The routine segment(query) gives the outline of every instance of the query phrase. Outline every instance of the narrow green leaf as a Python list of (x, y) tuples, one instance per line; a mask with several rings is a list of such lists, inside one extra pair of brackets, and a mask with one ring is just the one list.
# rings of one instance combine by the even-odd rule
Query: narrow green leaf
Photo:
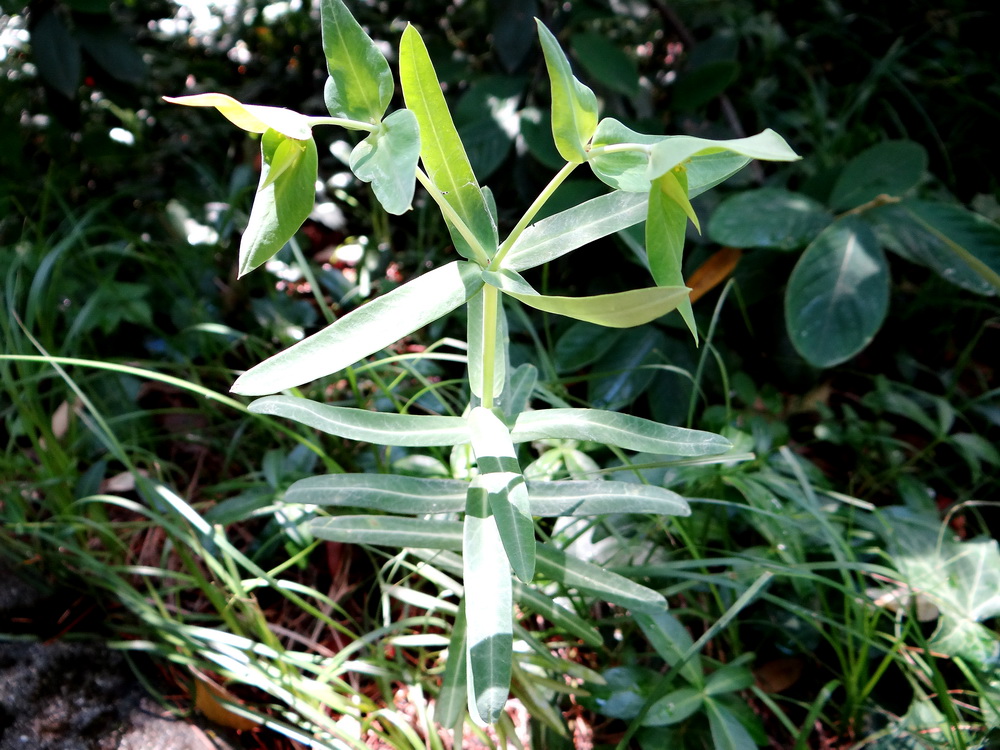
[(905, 140), (896, 140), (876, 144), (852, 159), (844, 168), (834, 185), (830, 198), (830, 206), (836, 211), (846, 210), (866, 203), (881, 195), (900, 197), (920, 181), (927, 169), (928, 157), (924, 148), (916, 142)]
[(473, 717), (489, 724), (497, 723), (502, 713), (509, 693), (513, 640), (513, 607), (510, 569), (495, 519), (491, 514), (487, 494), (484, 489), (472, 486), (469, 491), (463, 535), (464, 546), (463, 553), (468, 646), (467, 657), (469, 707)]
[(705, 697), (701, 691), (693, 687), (686, 686), (671, 692), (651, 705), (648, 712), (642, 720), (641, 725), (645, 727), (656, 726), (669, 726), (680, 722), (688, 718), (702, 708)]
[(358, 178), (371, 184), (376, 197), (387, 212), (396, 215), (401, 215), (410, 209), (415, 189), (416, 179), (415, 175), (420, 149), (420, 136), (418, 122), (411, 111), (403, 109), (392, 113), (381, 122), (379, 130), (371, 133), (352, 150), (350, 158), (350, 167)]
[(795, 349), (809, 362), (818, 367), (830, 367), (851, 358), (871, 342), (886, 316), (889, 300), (889, 273), (887, 261), (867, 223), (855, 216), (848, 216), (832, 224), (804, 251), (790, 277), (785, 296), (785, 314), (788, 331)]
[(284, 493), (284, 502), (354, 508), (363, 508), (397, 514), (420, 515), (461, 512), (465, 507), (469, 483), (461, 480), (439, 479), (383, 474), (339, 474), (312, 476), (296, 481)]
[(726, 664), (708, 676), (704, 690), (705, 694), (711, 696), (740, 691), (748, 689), (754, 684), (754, 675), (750, 669), (740, 664)]
[[(692, 217), (697, 227), (697, 218), (687, 197), (686, 176), (683, 170), (679, 172), (675, 169), (666, 173), (652, 182), (649, 195), (649, 212), (646, 224), (646, 254), (652, 276), (657, 285), (663, 287), (685, 287), (682, 268), (687, 219)], [(677, 308), (697, 344), (698, 335), (691, 303), (688, 296), (680, 302)]]
[(291, 110), (270, 106), (244, 104), (227, 95), (219, 93), (205, 93), (178, 97), (162, 97), (167, 102), (186, 106), (203, 107), (214, 107), (225, 117), (238, 127), (248, 132), (264, 134), (269, 130), (273, 130), (282, 135), (296, 140), (306, 141), (312, 138), (311, 125), (307, 116)]
[(389, 345), (460, 306), (483, 285), (478, 265), (462, 261), (456, 261), (435, 269), (354, 310), (328, 327), (259, 364), (238, 378), (231, 390), (240, 395), (262, 395), (290, 388), (336, 372)]
[(256, 400), (247, 407), (250, 412), (285, 417), (332, 435), (379, 445), (416, 447), (449, 446), (467, 442), (469, 438), (468, 421), (460, 417), (403, 414), (368, 411), (363, 409), (334, 406), (296, 397), (277, 395)]
[(502, 262), (502, 268), (520, 271), (544, 264), (587, 244), (639, 223), (647, 217), (647, 196), (617, 191), (590, 200), (542, 220), (526, 229), (516, 240)]
[(485, 281), (525, 304), (536, 309), (608, 327), (625, 328), (637, 326), (657, 319), (677, 308), (688, 297), (690, 290), (685, 287), (655, 287), (587, 297), (571, 297), (539, 295), (522, 277), (513, 271), (506, 270), (499, 272), (483, 272), (482, 277)]
[(716, 750), (756, 750), (757, 746), (750, 734), (735, 715), (725, 706), (716, 699), (705, 697), (704, 702), (705, 710), (708, 716), (713, 745)]
[(684, 516), (690, 515), (690, 509), (683, 497), (662, 487), (617, 481), (564, 480), (553, 482), (528, 482), (528, 491), (531, 498), (531, 513), (536, 516), (586, 516), (619, 513), (647, 513)]
[(636, 612), (655, 613), (667, 608), (667, 601), (660, 593), (598, 566), (581, 560), (545, 543), (540, 543), (537, 548), (537, 569), (539, 575), (585, 594), (592, 595), (612, 603), (618, 604)]
[(467, 697), (467, 625), (465, 610), (465, 601), (463, 597), (456, 616), (448, 648), (447, 660), (435, 709), (434, 719), (441, 727), (452, 727), (456, 725), (466, 705)]
[(308, 529), (315, 537), (326, 540), (354, 544), (363, 544), (379, 546), (426, 548), (442, 550), (462, 550), (462, 524), (457, 522), (418, 519), (386, 516), (363, 515), (359, 516), (341, 516), (326, 518), (316, 518), (309, 522)]
[(823, 205), (807, 196), (777, 188), (762, 188), (735, 194), (719, 204), (712, 215), (707, 228), (709, 238), (718, 244), (738, 248), (764, 248), (786, 251), (802, 249), (833, 221), (833, 216)]
[(511, 376), (509, 386), (502, 392), (501, 406), (507, 420), (512, 423), (515, 417), (528, 407), (538, 379), (538, 372), (534, 365), (527, 363), (523, 363), (516, 368)]
[(555, 144), (561, 156), (568, 162), (579, 163), (586, 161), (590, 142), (598, 124), (597, 101), (593, 92), (573, 76), (569, 61), (556, 39), (540, 20), (536, 19), (539, 39), (541, 43), (551, 86), (552, 108), (552, 128)]
[(579, 638), (586, 644), (595, 648), (603, 648), (604, 644), (602, 636), (591, 623), (574, 612), (558, 604), (552, 597), (541, 593), (532, 587), (514, 581), (513, 595), (515, 601), (536, 614), (542, 616), (561, 631)]
[(694, 156), (714, 154), (723, 151), (727, 151), (747, 157), (770, 161), (794, 161), (800, 158), (779, 135), (770, 129), (766, 129), (759, 134), (745, 138), (726, 140), (716, 140), (687, 136), (671, 136), (651, 147), (648, 179), (653, 180)]
[(650, 614), (637, 614), (635, 618), (647, 639), (659, 655), (670, 667), (680, 663), (680, 673), (693, 685), (700, 688), (706, 682), (700, 658), (685, 658), (693, 646), (693, 641), (687, 629), (668, 611)]
[[(429, 177), (481, 245), (481, 249), (488, 257), (492, 256), (498, 245), (496, 227), (491, 218), (485, 198), (474, 174), (446, 103), (425, 45), (419, 34), (413, 26), (408, 25), (403, 33), (400, 45), (400, 77), (406, 107), (414, 113), (419, 124), (421, 140), (420, 155)], [(464, 257), (473, 258), (477, 255), (455, 228), (449, 225), (456, 248)]]
[(511, 433), (514, 442), (526, 442), (544, 439), (574, 439), (614, 445), (623, 449), (649, 453), (679, 456), (704, 456), (724, 453), (733, 446), (727, 439), (718, 434), (665, 425), (631, 415), (593, 409), (555, 408), (522, 413), (517, 419)]
[[(470, 388), (475, 396), (481, 399), (484, 391), (485, 333), (485, 296), (482, 290), (467, 301), (468, 376)], [(503, 308), (502, 301), (498, 301), (497, 316), (494, 326), (494, 365), (492, 369), (494, 396), (498, 396), (504, 392), (507, 371), (507, 348), (505, 344), (508, 338), (506, 315)]]
[(650, 388), (660, 371), (652, 366), (662, 364), (670, 341), (657, 326), (641, 326), (620, 331), (607, 351), (593, 364), (587, 384), (587, 401), (593, 408), (619, 411), (626, 408)]
[[(294, 140), (270, 128), (261, 138), (262, 170), (248, 225), (242, 236), (239, 254), (239, 275), (243, 276), (273, 257), (292, 237), (312, 211), (315, 201), (315, 187), (318, 165), (317, 149), (314, 140)], [(279, 173), (273, 179), (270, 174), (272, 167)]]
[(480, 406), (473, 409), (468, 420), (471, 442), (481, 474), (472, 483), (486, 490), (490, 507), (511, 566), (521, 581), (529, 582), (534, 575), (535, 559), (535, 538), (527, 488), (517, 463), (516, 455), (508, 428), (492, 411)]
[(374, 123), (379, 122), (388, 107), (394, 87), (391, 71), (384, 56), (341, 0), (321, 0), (320, 6), (323, 46), (329, 74), (324, 91), (327, 108), (332, 116)]

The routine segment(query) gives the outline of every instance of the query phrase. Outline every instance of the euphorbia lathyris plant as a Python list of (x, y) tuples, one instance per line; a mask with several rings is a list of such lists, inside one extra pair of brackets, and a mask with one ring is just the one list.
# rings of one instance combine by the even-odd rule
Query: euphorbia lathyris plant
[[(615, 412), (575, 408), (528, 409), (537, 374), (530, 365), (512, 371), (507, 359), (504, 296), (536, 309), (609, 327), (638, 327), (677, 309), (695, 334), (681, 263), (686, 221), (698, 221), (688, 199), (726, 179), (754, 158), (788, 161), (798, 157), (775, 132), (729, 141), (642, 135), (609, 118), (599, 121), (595, 94), (575, 78), (555, 37), (539, 22), (538, 31), (552, 88), (552, 128), (555, 145), (566, 163), (501, 242), (492, 193), (477, 181), (446, 104), (434, 69), (418, 30), (408, 25), (399, 44), (399, 76), (406, 108), (385, 115), (395, 86), (387, 61), (340, 0), (321, 2), (324, 48), (330, 73), (324, 95), (331, 117), (312, 117), (282, 109), (242, 104), (219, 93), (170, 99), (180, 104), (215, 107), (238, 126), (260, 134), (264, 168), (240, 253), (241, 275), (264, 263), (291, 238), (312, 209), (318, 161), (312, 128), (326, 124), (368, 133), (351, 153), (350, 166), (390, 214), (408, 211), (418, 181), (442, 212), (461, 260), (438, 267), (349, 313), (326, 328), (239, 376), (232, 390), (243, 395), (269, 395), (342, 370), (463, 305), (468, 305), (468, 382), (472, 401), (463, 417), (391, 414), (327, 405), (288, 395), (267, 396), (250, 405), (254, 412), (284, 416), (340, 437), (383, 445), (414, 447), (471, 445), (478, 472), (472, 480), (341, 474), (313, 477), (296, 483), (286, 492), (285, 501), (378, 511), (316, 519), (308, 525), (315, 536), (336, 541), (437, 550), (435, 562), (462, 574), (465, 584), (435, 718), (447, 726), (459, 720), (464, 702), (475, 720), (494, 723), (501, 716), (511, 685), (514, 595), (565, 623), (581, 623), (578, 617), (541, 596), (531, 584), (548, 581), (645, 613), (659, 613), (667, 606), (662, 594), (576, 558), (535, 538), (535, 517), (598, 515), (609, 512), (688, 514), (685, 499), (664, 488), (614, 481), (527, 482), (520, 469), (516, 444), (543, 439), (591, 440), (627, 450), (682, 456), (706, 456), (725, 452), (731, 445), (720, 435), (668, 426)], [(584, 298), (541, 295), (520, 274), (588, 243), (645, 221), (647, 261), (656, 286)], [(614, 190), (533, 224), (534, 217), (564, 180), (584, 162)]]

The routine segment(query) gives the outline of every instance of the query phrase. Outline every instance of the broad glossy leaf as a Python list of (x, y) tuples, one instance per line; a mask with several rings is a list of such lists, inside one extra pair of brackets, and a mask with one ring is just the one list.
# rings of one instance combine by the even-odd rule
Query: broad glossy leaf
[(322, 39), (329, 75), (325, 88), (325, 101), (330, 115), (377, 124), (388, 107), (394, 88), (392, 75), (387, 60), (341, 0), (321, 0), (320, 7), (322, 27)]
[(461, 480), (444, 479), (365, 473), (361, 474), (339, 474), (314, 476), (296, 481), (284, 493), (284, 502), (354, 508), (362, 508), (397, 514), (420, 515), (461, 512), (465, 507), (469, 483)]
[(704, 701), (704, 696), (701, 691), (693, 687), (687, 686), (670, 692), (665, 696), (654, 702), (642, 720), (642, 726), (669, 726), (683, 721), (701, 709)]
[(513, 640), (513, 607), (510, 569), (495, 519), (491, 514), (486, 491), (476, 487), (470, 487), (463, 534), (464, 546), (463, 555), (468, 647), (467, 657), (469, 702), (470, 713), (487, 723), (493, 724), (499, 719), (507, 700), (510, 684)]
[(688, 65), (671, 86), (671, 110), (678, 113), (695, 111), (717, 97), (739, 77), (740, 65), (735, 60), (717, 59), (694, 65)]
[(715, 209), (707, 228), (709, 238), (721, 245), (738, 248), (765, 248), (786, 251), (797, 250), (806, 246), (827, 226), (833, 221), (833, 216), (823, 205), (807, 196), (777, 188), (762, 188), (737, 194), (726, 199)]
[[(87, 54), (98, 63), (102, 69), (117, 80), (135, 85), (140, 83), (147, 75), (148, 69), (140, 52), (122, 29), (106, 22), (99, 24), (77, 24), (75, 31), (76, 35)], [(32, 44), (36, 43), (37, 35), (33, 33)]]
[(580, 31), (570, 36), (570, 45), (579, 63), (592, 78), (611, 90), (629, 96), (636, 96), (639, 91), (639, 73), (635, 60), (624, 51), (621, 46), (610, 41), (605, 35), (595, 32)]
[(930, 267), (948, 281), (975, 293), (990, 295), (1000, 293), (1000, 226), (982, 216), (955, 205), (935, 201), (908, 200), (895, 204), (886, 205), (865, 214), (876, 223), (876, 235), (889, 249), (913, 261)]
[[(693, 640), (685, 627), (668, 611), (650, 614), (637, 614), (635, 618), (647, 639), (659, 655), (670, 666), (678, 665), (693, 646)], [(700, 656), (696, 653), (679, 667), (680, 673), (693, 685), (700, 688), (705, 682)]]
[(670, 341), (656, 326), (642, 326), (621, 331), (609, 349), (593, 364), (587, 383), (587, 400), (592, 407), (617, 411), (623, 410), (630, 405), (650, 387), (660, 371), (651, 367), (662, 363), (665, 350)]
[(555, 144), (561, 156), (568, 162), (579, 163), (586, 161), (589, 144), (598, 124), (597, 103), (594, 93), (574, 77), (568, 60), (556, 39), (540, 20), (536, 19), (538, 34), (542, 47), (551, 86), (552, 110), (552, 128)]
[(616, 339), (616, 333), (606, 331), (600, 326), (580, 321), (572, 324), (562, 333), (557, 341), (553, 351), (554, 364), (558, 373), (562, 374), (578, 372), (597, 360), (612, 347)]
[[(262, 171), (247, 227), (242, 235), (239, 254), (239, 275), (243, 276), (273, 257), (295, 234), (312, 211), (315, 203), (315, 187), (318, 165), (317, 149), (314, 140), (295, 140), (273, 130), (266, 130), (261, 139)], [(272, 168), (277, 173), (272, 179)]]
[(834, 185), (830, 200), (831, 207), (837, 212), (864, 204), (883, 194), (900, 197), (920, 181), (927, 169), (928, 157), (923, 147), (914, 141), (898, 140), (884, 142), (873, 146), (852, 159), (844, 168)]
[[(485, 287), (470, 298), (467, 305), (468, 375), (470, 388), (476, 397), (482, 398), (484, 390), (485, 305)], [(497, 316), (494, 325), (494, 365), (492, 369), (494, 398), (502, 395), (505, 387), (505, 379), (507, 372), (507, 362), (506, 358), (508, 334), (506, 317), (501, 299), (497, 299)]]
[(371, 133), (352, 150), (350, 158), (350, 167), (358, 178), (371, 184), (376, 197), (387, 212), (396, 215), (401, 215), (410, 209), (415, 189), (415, 173), (420, 151), (420, 133), (416, 118), (410, 110), (402, 109), (391, 114), (382, 121), (378, 131)]
[(542, 220), (527, 228), (514, 243), (502, 263), (502, 267), (520, 271), (544, 264), (589, 243), (644, 221), (647, 211), (647, 196), (617, 191), (590, 200)]
[(708, 716), (713, 745), (716, 750), (756, 750), (757, 746), (749, 732), (740, 722), (738, 718), (724, 705), (714, 698), (705, 697), (704, 702), (705, 710)]
[[(645, 193), (649, 191), (651, 182), (648, 172), (651, 145), (666, 140), (667, 136), (642, 134), (629, 128), (614, 118), (604, 118), (599, 123), (593, 137), (592, 149), (587, 158), (595, 175), (604, 182), (617, 190), (632, 192)], [(598, 149), (608, 146), (618, 146), (625, 144), (635, 144), (641, 148), (603, 153)]]
[(785, 297), (786, 324), (794, 347), (808, 362), (819, 367), (829, 367), (846, 361), (867, 346), (880, 328), (887, 312), (889, 299), (889, 274), (887, 261), (867, 223), (857, 217), (849, 216), (830, 225), (803, 253), (789, 279)]
[(462, 417), (415, 415), (369, 411), (363, 409), (333, 406), (302, 398), (280, 395), (275, 395), (256, 400), (247, 407), (253, 413), (282, 416), (339, 437), (381, 445), (416, 447), (449, 446), (469, 441), (469, 423)]
[[(645, 227), (646, 241), (646, 253), (650, 271), (657, 285), (663, 287), (685, 287), (682, 270), (683, 254), (687, 222), (690, 217), (697, 227), (697, 218), (687, 197), (686, 173), (675, 169), (666, 173), (652, 182), (649, 195), (649, 212)], [(697, 343), (698, 337), (690, 298), (686, 297), (678, 306), (678, 310)]]
[(456, 616), (448, 648), (448, 656), (436, 705), (434, 719), (443, 727), (455, 727), (467, 704), (467, 621), (465, 613), (465, 601), (463, 597)]
[(675, 309), (688, 297), (689, 291), (686, 287), (659, 287), (639, 289), (616, 293), (586, 297), (571, 297), (540, 295), (521, 277), (514, 271), (483, 272), (482, 279), (525, 304), (536, 309), (608, 327), (625, 328), (641, 325), (661, 317)]
[(537, 516), (586, 516), (619, 513), (647, 513), (684, 516), (690, 515), (690, 509), (683, 497), (662, 487), (617, 481), (603, 481), (566, 480), (551, 482), (528, 482), (528, 491), (531, 498), (531, 512)]
[(480, 406), (473, 408), (468, 421), (471, 442), (481, 474), (473, 480), (473, 484), (486, 490), (490, 507), (511, 566), (518, 577), (527, 583), (533, 577), (535, 564), (535, 548), (534, 527), (529, 504), (529, 497), (507, 426), (489, 410)]
[(769, 128), (756, 135), (744, 138), (725, 140), (716, 140), (687, 136), (671, 136), (651, 147), (648, 179), (653, 180), (687, 160), (697, 155), (709, 155), (726, 151), (746, 157), (770, 161), (793, 161), (801, 159), (780, 136)]
[(358, 516), (341, 516), (313, 519), (308, 526), (309, 530), (315, 537), (326, 540), (354, 544), (363, 544), (379, 546), (426, 548), (444, 550), (462, 550), (462, 524), (458, 522), (418, 519), (386, 516), (362, 515)]
[(514, 442), (525, 442), (551, 438), (590, 441), (616, 446), (626, 450), (678, 456), (702, 456), (722, 454), (732, 447), (730, 441), (718, 434), (665, 425), (627, 414), (593, 409), (554, 408), (545, 410), (524, 412), (517, 419), (511, 433)]
[[(442, 193), (445, 201), (450, 205), (476, 238), (486, 256), (492, 257), (498, 243), (496, 228), (446, 103), (425, 45), (419, 34), (413, 26), (407, 25), (400, 43), (400, 77), (406, 107), (414, 113), (419, 124), (421, 139), (421, 159), (429, 177)], [(453, 226), (449, 225), (456, 248), (464, 257), (473, 258), (477, 255)]]
[(214, 107), (231, 122), (245, 131), (264, 134), (269, 129), (287, 137), (303, 141), (312, 140), (311, 124), (306, 116), (291, 110), (269, 106), (243, 104), (228, 95), (217, 93), (200, 94), (176, 97), (162, 97), (167, 102), (186, 106), (201, 107)]
[(578, 637), (585, 643), (595, 648), (603, 648), (604, 644), (602, 636), (590, 622), (556, 602), (552, 597), (541, 593), (534, 588), (514, 581), (513, 593), (515, 601), (534, 613), (543, 617), (564, 633)]
[(636, 612), (654, 613), (667, 609), (667, 602), (660, 593), (598, 566), (581, 560), (547, 544), (540, 543), (537, 548), (537, 570), (539, 575), (552, 581), (559, 582), (567, 587), (625, 607)]
[(75, 99), (80, 82), (82, 67), (82, 58), (79, 41), (72, 35), (54, 7), (46, 12), (39, 12), (31, 32), (32, 60), (35, 64), (41, 77), (51, 86), (68, 99)]
[(237, 379), (231, 391), (243, 395), (262, 395), (290, 388), (336, 372), (389, 345), (460, 306), (483, 285), (479, 266), (462, 261), (455, 261), (424, 274), (352, 311), (326, 328), (256, 366)]

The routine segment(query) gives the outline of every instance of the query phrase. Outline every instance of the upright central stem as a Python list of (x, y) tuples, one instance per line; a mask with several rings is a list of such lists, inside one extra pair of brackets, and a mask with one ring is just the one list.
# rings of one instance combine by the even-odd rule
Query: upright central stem
[(482, 335), (483, 343), (483, 355), (482, 370), (483, 374), (482, 395), (482, 405), (489, 410), (494, 406), (494, 383), (495, 377), (498, 317), (500, 300), (499, 299), (499, 290), (494, 286), (487, 284), (483, 287), (484, 302), (483, 329)]

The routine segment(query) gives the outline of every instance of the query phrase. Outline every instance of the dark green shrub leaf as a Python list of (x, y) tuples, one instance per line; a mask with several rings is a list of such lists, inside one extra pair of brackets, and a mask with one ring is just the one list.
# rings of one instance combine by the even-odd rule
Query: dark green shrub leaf
[(610, 41), (602, 34), (584, 31), (573, 34), (570, 39), (570, 46), (580, 64), (591, 77), (613, 91), (629, 96), (637, 96), (639, 89), (639, 74), (635, 61), (619, 46)]
[(659, 679), (659, 675), (649, 668), (637, 666), (621, 666), (603, 670), (602, 675), (605, 681), (604, 685), (588, 685), (592, 697), (580, 699), (581, 704), (594, 711), (610, 718), (628, 720), (636, 717), (640, 712), (655, 681)]
[(739, 64), (731, 60), (715, 60), (683, 72), (671, 88), (673, 93), (672, 100), (673, 106), (677, 111), (688, 112), (698, 109), (718, 96), (738, 78), (740, 70)]
[(757, 745), (749, 731), (742, 725), (737, 717), (724, 705), (716, 699), (705, 697), (704, 706), (709, 719), (709, 724), (713, 742), (713, 747), (717, 750), (757, 750)]
[(77, 25), (76, 34), (84, 50), (106, 72), (117, 80), (136, 85), (143, 80), (147, 71), (146, 65), (137, 49), (120, 29), (110, 25), (108, 21), (102, 20), (97, 24)]
[(662, 698), (654, 702), (642, 720), (642, 726), (669, 726), (680, 722), (688, 718), (702, 708), (704, 701), (704, 696), (701, 691), (693, 687), (688, 686), (672, 691)]
[(707, 226), (709, 239), (721, 245), (739, 248), (765, 248), (786, 251), (796, 250), (807, 246), (834, 218), (823, 205), (804, 195), (776, 188), (762, 188), (757, 190), (740, 193), (726, 199), (715, 210)]
[(578, 372), (600, 358), (615, 343), (616, 335), (595, 324), (578, 321), (565, 330), (556, 343), (553, 353), (554, 362), (557, 372), (565, 374)]
[(947, 280), (965, 289), (980, 294), (992, 295), (1000, 292), (1000, 227), (982, 216), (955, 205), (930, 201), (908, 200), (900, 203), (883, 206), (865, 214), (875, 222), (878, 237), (888, 248), (913, 261), (930, 267)]
[(657, 370), (647, 366), (662, 362), (661, 351), (665, 337), (658, 329), (649, 326), (627, 330), (615, 340), (614, 345), (594, 364), (588, 386), (588, 400), (593, 406), (604, 409), (618, 410), (627, 407), (647, 390), (653, 381)]
[(81, 76), (82, 60), (79, 42), (69, 31), (56, 12), (50, 11), (43, 14), (34, 26), (31, 33), (31, 40), (33, 60), (41, 77), (54, 89), (67, 98), (72, 99), (76, 95)]
[(581, 163), (587, 159), (587, 147), (597, 127), (597, 101), (593, 92), (573, 76), (569, 62), (556, 39), (540, 20), (536, 19), (538, 34), (542, 47), (551, 84), (552, 110), (552, 133), (558, 153), (568, 162)]
[(819, 367), (829, 367), (847, 360), (868, 345), (880, 327), (887, 313), (889, 297), (889, 274), (887, 261), (867, 223), (857, 217), (848, 217), (831, 224), (803, 253), (789, 279), (785, 297), (785, 312), (787, 328), (794, 347), (808, 362)]
[(532, 48), (534, 27), (532, 19), (538, 16), (537, 0), (491, 0), (490, 5), (495, 15), (493, 26), (493, 48), (501, 63), (508, 72), (512, 72), (519, 68)]
[(320, 6), (322, 25), (322, 39), (329, 75), (324, 91), (326, 105), (331, 115), (375, 124), (380, 121), (390, 102), (394, 86), (391, 72), (385, 57), (354, 18), (341, 0), (322, 0)]
[(881, 143), (866, 150), (851, 160), (844, 168), (834, 186), (830, 199), (830, 205), (836, 211), (846, 210), (866, 203), (883, 194), (896, 197), (900, 197), (919, 182), (927, 168), (927, 154), (923, 147), (913, 141), (900, 140)]
[[(242, 236), (239, 255), (239, 275), (243, 276), (268, 260), (282, 248), (301, 226), (314, 207), (318, 159), (316, 145), (312, 139), (304, 140), (291, 139), (269, 128), (263, 135), (261, 140), (262, 170), (248, 225)], [(270, 175), (272, 168), (279, 173), (273, 180)]]
[(635, 618), (647, 639), (659, 655), (670, 666), (680, 665), (680, 673), (692, 684), (700, 687), (705, 681), (699, 654), (694, 654), (681, 664), (681, 660), (693, 646), (693, 641), (688, 631), (674, 616), (667, 612), (651, 614), (637, 614)]
[(405, 213), (411, 206), (415, 188), (415, 172), (420, 152), (420, 133), (416, 118), (410, 110), (402, 109), (391, 114), (382, 121), (378, 131), (373, 132), (353, 149), (350, 158), (351, 169), (360, 180), (370, 183), (377, 199), (388, 213), (398, 215)]

